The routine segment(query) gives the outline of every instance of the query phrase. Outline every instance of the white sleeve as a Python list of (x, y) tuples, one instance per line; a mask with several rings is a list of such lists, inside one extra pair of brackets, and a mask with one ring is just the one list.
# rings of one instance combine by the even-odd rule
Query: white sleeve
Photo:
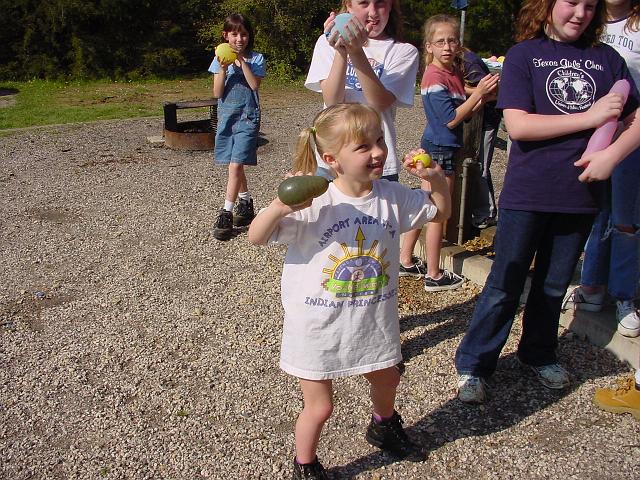
[(437, 208), (431, 200), (429, 192), (419, 189), (412, 189), (398, 182), (391, 182), (384, 180), (380, 180), (379, 182), (383, 188), (389, 189), (391, 196), (399, 206), (399, 228), (402, 233), (419, 228), (434, 218), (437, 213)]
[(290, 214), (282, 218), (276, 228), (273, 232), (268, 242), (270, 244), (279, 244), (288, 245), (296, 242), (297, 238), (300, 233), (299, 227), (305, 224), (306, 220), (303, 218), (303, 214), (298, 211)]
[(320, 82), (328, 77), (335, 54), (335, 50), (330, 46), (324, 34), (318, 38), (315, 45), (311, 63), (307, 77), (304, 84), (307, 89), (321, 93)]
[(419, 62), (418, 57), (418, 51), (413, 45), (405, 43), (397, 43), (389, 57), (382, 74), (380, 80), (387, 90), (394, 94), (399, 106), (413, 107)]

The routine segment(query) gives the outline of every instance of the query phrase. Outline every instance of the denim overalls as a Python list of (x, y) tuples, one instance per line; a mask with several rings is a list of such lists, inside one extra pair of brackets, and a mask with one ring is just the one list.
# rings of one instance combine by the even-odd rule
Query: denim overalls
[(257, 165), (257, 144), (260, 122), (260, 111), (258, 95), (250, 88), (240, 67), (232, 65), (228, 68), (223, 97), (218, 100), (217, 111), (218, 124), (215, 142), (214, 159), (216, 164), (240, 163), (246, 165)]

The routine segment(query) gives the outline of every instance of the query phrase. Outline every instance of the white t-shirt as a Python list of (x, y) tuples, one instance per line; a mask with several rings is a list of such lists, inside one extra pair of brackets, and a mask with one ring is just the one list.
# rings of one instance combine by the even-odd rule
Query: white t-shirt
[(401, 233), (418, 228), (433, 218), (437, 211), (426, 191), (411, 189), (397, 182), (378, 180), (373, 182), (373, 191), (365, 197), (357, 198), (346, 196), (332, 183), (323, 195), (314, 199), (311, 207), (291, 214), (281, 220), (269, 241), (288, 245), (281, 281), (281, 292), (285, 315), (282, 340), (280, 366), (285, 372), (300, 378), (315, 380), (329, 379), (375, 371), (398, 364), (401, 359), (398, 307), (399, 241)]
[[(415, 93), (415, 89), (418, 66), (418, 51), (412, 44), (397, 42), (393, 39), (379, 40), (370, 39), (367, 46), (363, 49), (374, 71), (386, 89), (393, 93), (397, 101), (391, 106), (381, 113), (384, 135), (389, 151), (383, 173), (384, 176), (398, 173), (400, 161), (396, 149), (396, 132), (395, 119), (397, 106), (412, 107)], [(304, 86), (312, 91), (321, 92), (320, 82), (328, 77), (336, 51), (328, 42), (325, 35), (321, 35), (316, 42), (309, 72)], [(357, 103), (367, 103), (350, 60), (346, 70), (345, 97), (344, 102)], [(325, 168), (329, 168), (321, 159), (317, 158), (318, 164)]]
[(640, 32), (625, 29), (627, 18), (614, 22), (607, 22), (605, 30), (601, 38), (602, 42), (610, 45), (623, 57), (634, 81), (638, 89), (640, 89)]

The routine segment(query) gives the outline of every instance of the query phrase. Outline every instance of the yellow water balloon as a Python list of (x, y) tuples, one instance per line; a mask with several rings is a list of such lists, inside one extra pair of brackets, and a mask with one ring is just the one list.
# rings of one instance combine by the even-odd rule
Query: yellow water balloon
[(228, 43), (222, 43), (217, 46), (215, 50), (215, 54), (222, 63), (229, 64), (233, 62), (237, 59), (237, 54)]

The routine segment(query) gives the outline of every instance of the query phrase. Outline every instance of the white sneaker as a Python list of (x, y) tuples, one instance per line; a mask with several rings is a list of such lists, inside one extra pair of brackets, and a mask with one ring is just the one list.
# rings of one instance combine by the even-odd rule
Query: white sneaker
[(537, 366), (527, 365), (536, 375), (541, 384), (550, 389), (562, 389), (569, 386), (570, 382), (568, 372), (562, 367), (558, 363), (541, 366)]
[(618, 322), (617, 331), (622, 335), (628, 337), (638, 337), (640, 334), (640, 318), (632, 300), (616, 301), (616, 318)]
[(472, 375), (464, 374), (459, 377), (458, 386), (458, 397), (462, 402), (478, 404), (486, 402), (486, 394), (485, 383), (483, 379)]
[(571, 302), (574, 310), (581, 310), (595, 312), (601, 312), (605, 296), (604, 291), (592, 294), (588, 294), (579, 286), (566, 293), (561, 309), (566, 310)]

